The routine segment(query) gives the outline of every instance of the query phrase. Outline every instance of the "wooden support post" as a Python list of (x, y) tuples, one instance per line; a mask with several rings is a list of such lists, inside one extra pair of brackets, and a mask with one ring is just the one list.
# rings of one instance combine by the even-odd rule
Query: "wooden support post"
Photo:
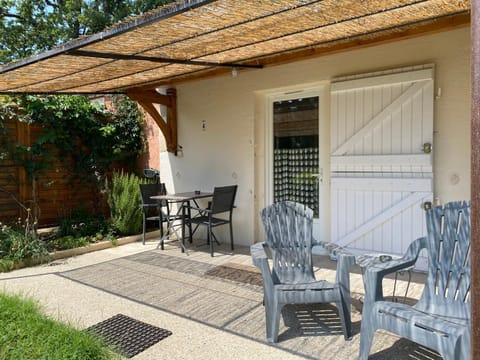
[[(172, 88), (167, 90), (167, 94), (163, 95), (154, 90), (134, 89), (127, 91), (127, 94), (131, 99), (137, 101), (144, 109), (155, 121), (164, 135), (167, 146), (167, 151), (177, 154), (178, 143), (177, 136), (177, 120), (176, 97), (176, 90)], [(163, 105), (167, 107), (167, 119), (165, 120), (160, 113), (158, 108), (155, 104)]]
[[(167, 117), (169, 124), (171, 144), (171, 149), (170, 151), (177, 155), (178, 146), (177, 127), (177, 118), (176, 95), (176, 89), (172, 88), (167, 90), (167, 96), (170, 98), (171, 104), (167, 109)], [(168, 143), (167, 146), (168, 149)]]
[(472, 0), (471, 5), (472, 14), (471, 15), (471, 49), (472, 53), (471, 60), (472, 73), (471, 130), (471, 253), (470, 251), (472, 274), (470, 294), (471, 298), (471, 310), (472, 314), (471, 325), (471, 352), (470, 359), (480, 359), (480, 273), (476, 271), (480, 265), (480, 247), (480, 0)]

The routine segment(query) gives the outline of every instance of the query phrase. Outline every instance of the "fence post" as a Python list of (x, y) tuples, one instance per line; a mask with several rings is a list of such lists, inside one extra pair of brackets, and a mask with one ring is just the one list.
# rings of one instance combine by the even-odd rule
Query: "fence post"
[[(25, 170), (22, 166), (18, 166), (17, 169), (18, 179), (17, 177), (18, 189), (18, 200), (23, 204), (30, 200), (32, 196), (32, 188), (28, 178)], [(29, 124), (20, 121), (16, 121), (17, 134), (17, 141), (19, 145), (26, 146), (31, 146), (32, 140), (31, 142), (30, 128)], [(23, 219), (24, 215), (23, 211), (19, 206), (19, 217)]]

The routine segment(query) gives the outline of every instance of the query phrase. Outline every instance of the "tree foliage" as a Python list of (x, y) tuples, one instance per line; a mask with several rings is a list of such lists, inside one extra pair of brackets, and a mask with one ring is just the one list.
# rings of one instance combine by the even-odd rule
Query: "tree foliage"
[[(44, 96), (38, 97), (28, 96), (11, 98), (0, 104), (0, 162), (7, 160), (13, 161), (23, 167), (29, 180), (33, 183), (32, 190), (33, 203), (36, 204), (35, 189), (35, 182), (42, 181), (41, 176), (54, 165), (55, 161), (62, 160), (65, 166), (72, 166), (72, 175), (100, 184), (111, 163), (118, 161), (133, 163), (133, 160), (143, 148), (143, 138), (139, 120), (141, 116), (135, 104), (126, 98), (119, 98), (115, 100), (118, 111), (113, 115), (93, 106), (87, 98), (75, 96)], [(0, 0), (0, 65), (46, 51), (75, 38), (96, 33), (128, 17), (144, 13), (175, 0)], [(13, 116), (18, 121), (34, 122), (43, 126), (45, 132), (30, 146), (9, 143), (1, 144), (1, 138), (6, 139), (1, 121)], [(17, 107), (11, 108), (11, 102), (17, 102)]]
[[(49, 96), (44, 97), (26, 96), (9, 99), (17, 104), (4, 100), (0, 104), (0, 162), (8, 161), (25, 170), (26, 178), (32, 189), (32, 223), (36, 224), (38, 216), (37, 201), (37, 184), (48, 186), (52, 184), (48, 174), (59, 169), (59, 165), (68, 172), (70, 183), (93, 184), (92, 189), (100, 189), (115, 163), (120, 164), (126, 169), (133, 172), (134, 160), (144, 149), (141, 125), (141, 115), (137, 108), (132, 106), (132, 113), (127, 117), (120, 112), (109, 112), (82, 96)], [(34, 124), (41, 129), (40, 134), (27, 145), (11, 142), (4, 124), (12, 120)], [(125, 97), (121, 102), (133, 103)], [(100, 207), (94, 210), (101, 211)]]
[(0, 60), (0, 64), (23, 58), (52, 48), (69, 40), (99, 32), (129, 16), (141, 14), (162, 5), (172, 2), (174, 0), (0, 0)]
[[(103, 182), (103, 177), (110, 169), (112, 163), (119, 162), (133, 164), (134, 160), (143, 150), (143, 136), (141, 126), (141, 115), (133, 102), (124, 97), (117, 99), (118, 108), (110, 112), (83, 96), (26, 96), (11, 99), (17, 103), (15, 107), (7, 103), (0, 107), (0, 122), (13, 119), (29, 123), (33, 123), (42, 128), (41, 135), (29, 146), (23, 146), (6, 142), (1, 148), (7, 149), (9, 158), (24, 168), (29, 178), (39, 181), (44, 171), (52, 168), (56, 162), (60, 161), (68, 169), (74, 178), (96, 183)], [(129, 110), (128, 114), (124, 111), (125, 106)]]

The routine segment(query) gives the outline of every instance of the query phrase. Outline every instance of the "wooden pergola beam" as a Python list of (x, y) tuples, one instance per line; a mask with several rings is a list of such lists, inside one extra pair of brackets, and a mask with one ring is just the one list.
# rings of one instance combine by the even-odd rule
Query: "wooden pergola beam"
[[(154, 90), (133, 88), (127, 91), (127, 95), (133, 100), (137, 101), (142, 108), (154, 119), (162, 132), (165, 138), (167, 146), (167, 151), (177, 154), (178, 143), (177, 136), (177, 121), (176, 98), (176, 90), (172, 88), (167, 90), (167, 94), (163, 95)], [(167, 107), (167, 119), (163, 118), (155, 104), (163, 105)]]

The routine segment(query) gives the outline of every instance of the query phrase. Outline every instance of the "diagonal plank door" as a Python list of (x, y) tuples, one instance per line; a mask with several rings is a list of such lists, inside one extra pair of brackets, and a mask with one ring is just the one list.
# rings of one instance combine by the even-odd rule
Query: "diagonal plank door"
[(385, 74), (334, 82), (331, 87), (331, 233), (332, 241), (359, 253), (381, 253), (402, 254), (413, 240), (425, 234), (423, 203), (432, 201), (433, 187), (432, 155), (433, 127), (433, 68), (424, 68), (414, 71)]

